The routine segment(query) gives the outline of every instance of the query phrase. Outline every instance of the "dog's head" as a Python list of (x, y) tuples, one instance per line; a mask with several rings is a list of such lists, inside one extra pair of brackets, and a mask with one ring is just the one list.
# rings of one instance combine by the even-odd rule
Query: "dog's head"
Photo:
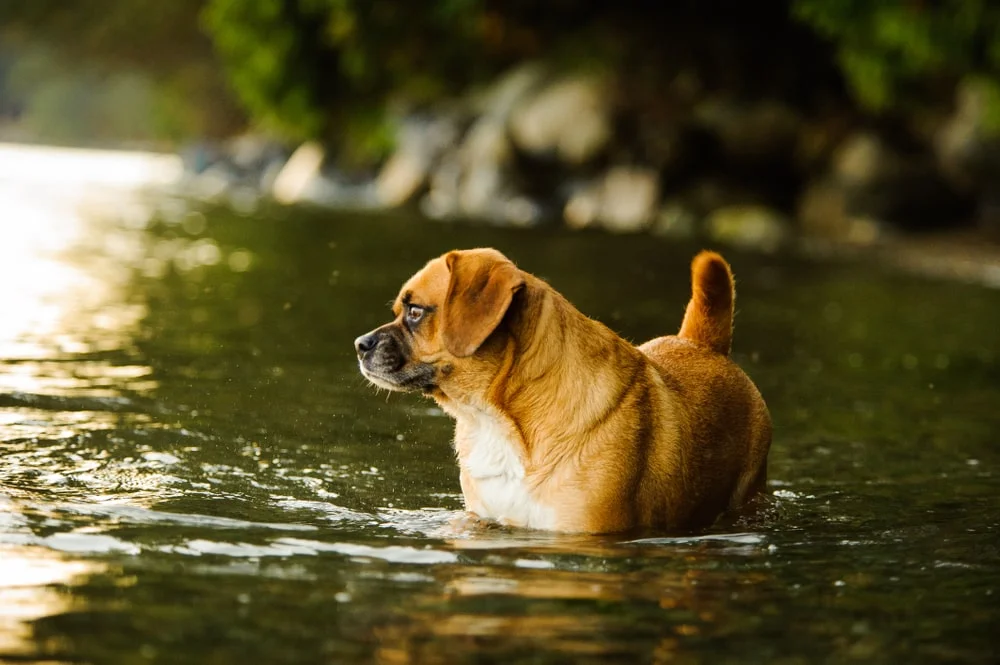
[(524, 273), (498, 251), (491, 249), (474, 249), (451, 252), (432, 260), (404, 284), (392, 307), (394, 320), (356, 339), (355, 345), (362, 374), (375, 385), (392, 390), (420, 390), (432, 394), (450, 384), (464, 385), (466, 390), (475, 389), (469, 382), (491, 374), (489, 366), (497, 360), (484, 346), (501, 324), (517, 292), (525, 286)]

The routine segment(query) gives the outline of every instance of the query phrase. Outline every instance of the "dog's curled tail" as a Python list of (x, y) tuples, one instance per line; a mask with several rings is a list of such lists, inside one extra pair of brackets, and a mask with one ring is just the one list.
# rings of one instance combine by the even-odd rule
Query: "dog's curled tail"
[(727, 356), (731, 348), (735, 293), (733, 276), (729, 264), (717, 253), (703, 250), (692, 261), (692, 296), (687, 306), (679, 334), (679, 337)]

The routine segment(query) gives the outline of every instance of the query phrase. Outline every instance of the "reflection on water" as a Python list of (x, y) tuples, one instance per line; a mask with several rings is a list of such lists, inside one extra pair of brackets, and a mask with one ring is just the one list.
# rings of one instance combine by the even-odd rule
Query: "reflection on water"
[(0, 545), (0, 632), (0, 653), (7, 657), (30, 656), (35, 651), (29, 622), (45, 617), (67, 612), (73, 605), (72, 598), (59, 590), (80, 581), (86, 576), (103, 572), (104, 566), (96, 562), (66, 560), (44, 549)]
[[(125, 384), (132, 390), (151, 390), (150, 367), (98, 357), (127, 351), (145, 308), (130, 301), (126, 293), (134, 263), (142, 251), (140, 230), (153, 211), (139, 196), (139, 189), (168, 181), (177, 174), (175, 161), (165, 157), (0, 145), (0, 284), (0, 362), (0, 442), (4, 475), (31, 477), (37, 489), (79, 482), (101, 466), (102, 450), (70, 466), (42, 459), (63, 441), (95, 429), (113, 429), (120, 420), (112, 408)], [(0, 484), (0, 655), (13, 656), (34, 653), (30, 621), (68, 611), (73, 598), (59, 589), (105, 569), (100, 562), (64, 559), (58, 552), (74, 554), (138, 551), (136, 547), (103, 534), (73, 533), (35, 534)]]
[(636, 340), (674, 329), (687, 299), (686, 264), (695, 249), (639, 238), (431, 226), (406, 219), (335, 217), (278, 209), (242, 216), (142, 194), (145, 185), (163, 182), (176, 166), (169, 158), (0, 147), (0, 276), (12, 287), (0, 292), (0, 638), (0, 659), (118, 662), (648, 662), (985, 661), (993, 651), (1000, 521), (997, 432), (1000, 428), (999, 293), (975, 287), (902, 279), (860, 266), (818, 266), (732, 253), (741, 288), (735, 355), (768, 398), (777, 432), (770, 465), (771, 513), (766, 519), (698, 536), (587, 537), (521, 532), (483, 523), (462, 514), (448, 418), (418, 396), (376, 396), (357, 374), (351, 340), (384, 319), (383, 304), (425, 259), (452, 247), (496, 245), (554, 284), (581, 308)]
[(8, 287), (0, 290), (0, 358), (11, 365), (3, 373), (3, 390), (77, 395), (81, 389), (99, 382), (110, 383), (124, 372), (137, 379), (149, 372), (145, 367), (112, 366), (95, 359), (88, 368), (76, 366), (72, 376), (59, 365), (64, 356), (125, 350), (143, 313), (142, 303), (130, 302), (125, 293), (135, 263), (143, 251), (141, 231), (152, 211), (139, 195), (141, 188), (164, 183), (176, 175), (177, 163), (168, 157), (0, 145), (0, 208), (4, 217), (0, 230), (0, 281)]

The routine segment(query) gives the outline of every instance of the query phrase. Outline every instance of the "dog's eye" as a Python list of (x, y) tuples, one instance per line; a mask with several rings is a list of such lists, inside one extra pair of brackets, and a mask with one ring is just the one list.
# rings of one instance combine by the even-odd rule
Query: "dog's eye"
[(409, 323), (418, 323), (424, 314), (424, 308), (414, 305), (407, 306), (406, 314), (406, 318)]

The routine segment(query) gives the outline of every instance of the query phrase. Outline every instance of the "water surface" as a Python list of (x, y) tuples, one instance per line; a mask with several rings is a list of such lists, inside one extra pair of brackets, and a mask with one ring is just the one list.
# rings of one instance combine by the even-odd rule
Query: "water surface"
[(559, 289), (583, 310), (636, 342), (677, 329), (686, 299), (688, 259), (700, 248), (647, 238), (474, 228), (421, 222), (404, 215), (380, 218), (246, 207), (244, 216), (162, 200), (151, 206), (118, 190), (111, 206), (54, 208), (8, 183), (0, 239), (5, 287), (0, 335), (0, 659), (109, 663), (167, 662), (218, 663), (706, 662), (994, 662), (1000, 602), (1000, 439), (1000, 292), (971, 286), (906, 278), (859, 264), (820, 265), (728, 251), (738, 279), (735, 357), (757, 383), (772, 409), (776, 433), (770, 461), (770, 517), (698, 537), (617, 538), (563, 537), (488, 527), (463, 520), (449, 419), (421, 396), (376, 394), (357, 374), (351, 340), (384, 321), (399, 284), (429, 258), (452, 247), (496, 246)]

